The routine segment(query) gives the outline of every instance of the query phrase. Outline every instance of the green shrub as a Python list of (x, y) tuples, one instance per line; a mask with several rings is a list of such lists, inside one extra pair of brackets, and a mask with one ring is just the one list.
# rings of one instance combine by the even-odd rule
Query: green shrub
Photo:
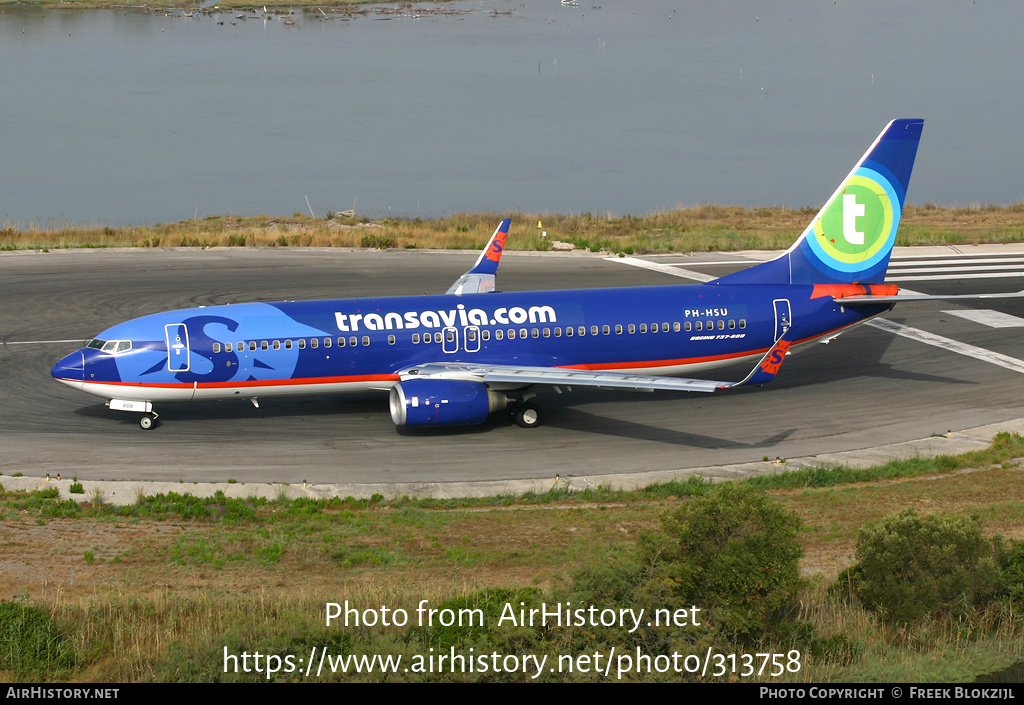
[(1011, 542), (1008, 547), (1004, 547), (1000, 542), (997, 551), (997, 556), (1000, 572), (1000, 593), (1019, 603), (1024, 600), (1024, 542)]
[(723, 483), (701, 497), (685, 503), (662, 516), (661, 534), (643, 534), (640, 540), (639, 563), (648, 574), (635, 593), (636, 604), (653, 604), (672, 609), (696, 606), (702, 608), (706, 623), (727, 635), (746, 640), (771, 635), (795, 610), (800, 587), (799, 562), (802, 550), (796, 538), (803, 524), (798, 516), (784, 509), (775, 499), (739, 484)]
[(963, 614), (982, 605), (996, 593), (1000, 580), (993, 542), (984, 537), (976, 518), (928, 514), (920, 515), (912, 508), (883, 518), (876, 524), (866, 526), (859, 532), (856, 553), (858, 564), (847, 574), (854, 592), (866, 608), (877, 611), (891, 621), (910, 623), (930, 615)]
[(366, 248), (387, 249), (395, 247), (397, 243), (392, 236), (376, 233), (364, 235), (361, 239), (361, 246)]

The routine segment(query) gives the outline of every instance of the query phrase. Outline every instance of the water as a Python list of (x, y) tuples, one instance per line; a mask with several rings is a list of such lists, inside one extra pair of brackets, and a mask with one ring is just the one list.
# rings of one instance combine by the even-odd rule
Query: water
[(1024, 24), (1024, 5), (1010, 0), (931, 4), (871, 0), (855, 3), (756, 2), (683, 3), (676, 0), (618, 3), (596, 0), (569, 9), (554, 1), (479, 0), (446, 4), (457, 15), (385, 16), (372, 11), (348, 20), (296, 15), (296, 24), (221, 14), (194, 19), (130, 11), (46, 11), (5, 8), (0, 17), (0, 214), (8, 223), (154, 223), (209, 215), (307, 212), (306, 197), (317, 215), (353, 207), (366, 216), (434, 216), (458, 211), (640, 213), (702, 203), (803, 206), (820, 204), (890, 118), (923, 116), (927, 123), (909, 200), (947, 204), (1019, 202), (1024, 198), (1024, 143), (1020, 131), (1024, 54), (1016, 30)]

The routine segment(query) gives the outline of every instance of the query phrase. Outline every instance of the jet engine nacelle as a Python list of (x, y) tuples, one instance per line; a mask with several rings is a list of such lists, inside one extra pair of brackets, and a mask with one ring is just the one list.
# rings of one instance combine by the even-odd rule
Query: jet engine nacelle
[(390, 393), (390, 409), (393, 422), (399, 427), (474, 425), (484, 422), (490, 413), (506, 408), (508, 399), (505, 394), (492, 391), (483, 383), (471, 381), (443, 379), (415, 379), (401, 382), (393, 386)]

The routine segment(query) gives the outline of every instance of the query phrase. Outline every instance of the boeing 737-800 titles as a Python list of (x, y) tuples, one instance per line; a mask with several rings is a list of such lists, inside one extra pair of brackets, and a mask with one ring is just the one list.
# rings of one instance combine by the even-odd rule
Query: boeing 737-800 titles
[[(329, 394), (357, 390), (390, 390), (390, 414), (398, 427), (468, 425), (484, 422), (490, 414), (508, 408), (518, 424), (527, 428), (541, 422), (533, 391), (538, 385), (711, 392), (770, 382), (791, 347), (832, 337), (891, 309), (897, 299), (897, 286), (883, 284), (922, 131), (923, 120), (901, 119), (889, 123), (789, 250), (777, 258), (707, 283), (694, 285), (499, 293), (494, 283), (510, 221), (502, 221), (474, 266), (441, 295), (233, 304), (156, 313), (113, 326), (53, 366), (52, 376), (66, 385), (105, 398), (110, 409), (141, 413), (141, 428), (153, 427), (158, 402), (239, 398), (253, 401), (274, 395)], [(753, 363), (752, 371), (739, 383), (687, 378), (679, 376), (741, 361)]]

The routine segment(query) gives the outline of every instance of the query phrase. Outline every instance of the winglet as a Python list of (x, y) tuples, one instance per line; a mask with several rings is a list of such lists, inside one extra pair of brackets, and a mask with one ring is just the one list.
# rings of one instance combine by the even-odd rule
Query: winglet
[(464, 274), (447, 290), (445, 294), (453, 294), (457, 295), (489, 292), (495, 290), (495, 277), (505, 246), (511, 219), (505, 219), (499, 225), (478, 258), (474, 266)]
[(738, 382), (725, 385), (720, 388), (730, 388), (735, 387), (767, 384), (775, 378), (792, 344), (793, 333), (794, 327), (790, 326), (784, 330), (782, 335), (766, 353), (759, 362), (744, 379)]

